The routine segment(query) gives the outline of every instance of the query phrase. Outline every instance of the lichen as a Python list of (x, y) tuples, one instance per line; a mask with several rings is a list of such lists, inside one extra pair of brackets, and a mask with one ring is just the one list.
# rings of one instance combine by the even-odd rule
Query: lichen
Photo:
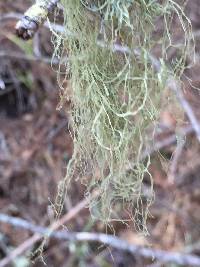
[[(65, 67), (65, 79), (70, 77), (68, 84), (72, 90), (70, 98), (71, 104), (70, 114), (74, 147), (74, 152), (72, 158), (67, 167), (66, 177), (62, 180), (59, 186), (59, 191), (56, 201), (56, 210), (58, 217), (62, 209), (64, 196), (71, 179), (75, 178), (77, 182), (82, 182), (86, 187), (86, 197), (95, 191), (99, 192), (90, 202), (90, 208), (92, 216), (105, 222), (127, 219), (127, 214), (139, 229), (146, 232), (145, 222), (148, 214), (148, 208), (153, 199), (153, 181), (148, 169), (151, 157), (141, 160), (141, 156), (144, 145), (152, 136), (147, 133), (150, 127), (158, 119), (160, 108), (160, 100), (165, 87), (165, 80), (169, 72), (178, 79), (181, 75), (185, 67), (186, 57), (190, 50), (191, 32), (191, 24), (178, 3), (171, 0), (91, 0), (87, 1), (81, 0), (61, 0), (64, 8), (64, 22), (65, 32), (54, 40), (56, 55), (60, 56), (63, 70), (63, 62)], [(173, 18), (178, 18), (184, 37), (182, 41), (177, 44), (173, 41)], [(149, 56), (156, 48), (158, 52), (162, 68), (157, 73), (152, 63)], [(176, 57), (169, 69), (165, 64), (169, 64), (167, 51), (172, 47), (176, 50)], [(61, 94), (64, 98), (69, 89), (61, 86)], [(163, 25), (161, 29), (155, 30), (156, 21)], [(150, 193), (146, 194), (144, 183), (148, 184)]]

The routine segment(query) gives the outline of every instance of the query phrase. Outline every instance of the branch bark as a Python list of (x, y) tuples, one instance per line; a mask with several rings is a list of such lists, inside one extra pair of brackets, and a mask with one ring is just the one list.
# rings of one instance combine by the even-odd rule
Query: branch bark
[[(200, 257), (190, 254), (186, 254), (178, 252), (172, 252), (155, 249), (147, 248), (129, 243), (115, 236), (100, 233), (78, 232), (69, 232), (64, 230), (60, 231), (52, 231), (52, 228), (47, 228), (35, 225), (23, 219), (17, 218), (3, 214), (0, 214), (0, 221), (14, 226), (20, 228), (26, 229), (32, 232), (39, 234), (39, 237), (44, 236), (55, 238), (60, 240), (84, 242), (98, 242), (110, 246), (114, 248), (122, 251), (126, 251), (134, 255), (136, 254), (142, 257), (157, 260), (163, 263), (174, 263), (182, 265), (200, 266)], [(0, 263), (0, 267), (6, 266), (0, 262)], [(55, 230), (58, 227), (54, 227)]]
[[(30, 238), (24, 241), (20, 246), (13, 250), (10, 254), (0, 261), (0, 267), (5, 267), (17, 257), (24, 253), (36, 243), (42, 239), (43, 235), (37, 232), (35, 232), (35, 234)], [(76, 216), (79, 212), (85, 208), (88, 203), (88, 199), (84, 199), (75, 206), (59, 220), (53, 223), (53, 224), (49, 226), (48, 231), (52, 230), (54, 231), (67, 222)], [(4, 222), (7, 222), (5, 221), (6, 217), (4, 217)], [(3, 221), (2, 219), (2, 221), (0, 220), (2, 223)], [(27, 223), (26, 221), (25, 225)]]
[(40, 26), (46, 21), (48, 14), (52, 12), (58, 4), (59, 0), (42, 0), (38, 1), (27, 10), (24, 15), (18, 22), (16, 25), (16, 32), (18, 36), (25, 40), (28, 40), (32, 38), (37, 31)]

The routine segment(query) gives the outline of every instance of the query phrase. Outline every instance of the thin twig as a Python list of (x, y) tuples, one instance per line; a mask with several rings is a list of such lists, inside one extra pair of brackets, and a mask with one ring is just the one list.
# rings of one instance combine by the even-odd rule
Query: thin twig
[(198, 119), (197, 119), (191, 106), (187, 100), (185, 98), (183, 94), (179, 83), (171, 77), (168, 80), (167, 84), (172, 91), (176, 94), (177, 99), (183, 108), (189, 119), (195, 131), (198, 140), (200, 143), (200, 125)]
[[(171, 75), (166, 82), (166, 86), (172, 90), (175, 94), (178, 100), (188, 117), (193, 127), (197, 137), (197, 138), (200, 143), (200, 125), (198, 119), (197, 119), (191, 106), (187, 100), (185, 98), (182, 92), (180, 82), (176, 81)], [(132, 52), (135, 56), (139, 56), (142, 54), (141, 53), (140, 49), (134, 49), (133, 51), (127, 46), (122, 45), (118, 44), (108, 45), (103, 41), (101, 40), (97, 40), (97, 45), (103, 48), (107, 48), (112, 50), (114, 52), (118, 52), (128, 54), (132, 54)], [(149, 55), (148, 53), (149, 60), (157, 73), (161, 73), (161, 65), (159, 60), (149, 53)], [(60, 33), (70, 34), (71, 35), (73, 33), (69, 33), (60, 25), (55, 26), (58, 28)], [(51, 25), (50, 28), (52, 27), (53, 30), (53, 28)]]
[(55, 57), (55, 59), (52, 59), (48, 57), (39, 57), (28, 55), (27, 55), (17, 52), (8, 51), (4, 50), (5, 51), (0, 51), (0, 58), (2, 57), (15, 59), (19, 59), (31, 61), (42, 62), (46, 64), (51, 64), (55, 65), (59, 64), (59, 59), (58, 61)]
[[(155, 152), (165, 148), (176, 143), (177, 143), (177, 134), (173, 133), (167, 137), (160, 141), (155, 141), (152, 146), (145, 149), (141, 156), (141, 160), (144, 160), (147, 156), (151, 155)], [(183, 136), (189, 135), (190, 134), (194, 132), (194, 130), (192, 126), (190, 125), (180, 129), (179, 128), (178, 135)]]
[[(24, 16), (20, 13), (12, 12), (10, 12), (6, 14), (1, 14), (0, 17), (0, 22), (2, 22), (6, 20), (10, 20), (12, 19), (17, 20), (21, 20), (23, 17)], [(44, 22), (43, 26), (46, 28), (50, 29), (58, 33), (62, 33), (66, 32), (63, 26), (59, 24), (47, 22)]]
[[(56, 231), (52, 232), (51, 230), (56, 229), (65, 222), (66, 222), (66, 218), (59, 221), (54, 224), (51, 229), (35, 225), (28, 222), (28, 221), (3, 214), (0, 214), (0, 221), (14, 226), (20, 228), (26, 229), (32, 231), (30, 232), (35, 232), (39, 233), (38, 237), (41, 238), (42, 234), (44, 236), (53, 237), (61, 240), (85, 242), (98, 242), (112, 247), (119, 250), (128, 252), (135, 255), (136, 254), (141, 256), (141, 257), (153, 259), (160, 261), (164, 263), (175, 263), (181, 265), (185, 265), (200, 266), (200, 257), (190, 254), (186, 254), (178, 252), (171, 252), (155, 249), (147, 248), (140, 246), (131, 244), (115, 236), (100, 233), (78, 232), (69, 232), (64, 230), (60, 231)], [(0, 263), (0, 267), (6, 266), (4, 264), (3, 266), (1, 261)], [(34, 241), (37, 239), (35, 237)]]
[[(166, 86), (170, 88), (176, 95), (177, 99), (183, 108), (189, 119), (195, 131), (198, 140), (200, 143), (200, 125), (198, 119), (197, 119), (191, 106), (187, 100), (185, 98), (182, 92), (180, 83), (171, 76), (170, 76), (166, 82)], [(133, 51), (127, 46), (122, 45), (118, 44), (114, 44), (111, 46), (107, 45), (104, 41), (100, 40), (97, 40), (97, 44), (102, 47), (111, 49), (114, 52), (119, 52), (123, 53), (132, 54), (132, 53), (136, 56), (140, 56), (141, 52), (139, 49), (134, 49)], [(148, 56), (150, 61), (156, 72), (160, 73), (161, 69), (161, 65), (159, 60), (149, 53)], [(61, 30), (64, 32), (64, 29)]]
[[(18, 247), (15, 249), (7, 256), (2, 260), (0, 262), (0, 267), (4, 267), (14, 260), (17, 257), (24, 253), (43, 237), (43, 235), (39, 233), (36, 233), (30, 238), (24, 242)], [(59, 220), (55, 222), (50, 226), (48, 231), (52, 230), (54, 231), (60, 227), (60, 226), (65, 224), (68, 221), (75, 217), (81, 210), (85, 208), (88, 203), (88, 201), (89, 200), (85, 199), (80, 202), (74, 207), (65, 215)]]
[(18, 36), (25, 40), (28, 40), (33, 37), (41, 25), (43, 25), (47, 18), (48, 14), (52, 12), (58, 4), (59, 0), (43, 0), (39, 2), (37, 2), (33, 5), (25, 12), (24, 16), (20, 19), (16, 25), (16, 32)]
[[(200, 143), (200, 125), (198, 119), (197, 119), (191, 106), (187, 100), (185, 98), (182, 92), (181, 84), (179, 81), (175, 80), (173, 76), (169, 76), (166, 82), (166, 86), (176, 94), (177, 99), (181, 105), (189, 119), (193, 127), (197, 137), (197, 138)], [(149, 53), (148, 56), (151, 63), (155, 70), (158, 74), (161, 72), (161, 65), (158, 59), (153, 56), (153, 55)]]
[(183, 136), (181, 136), (177, 138), (177, 146), (173, 154), (173, 156), (170, 168), (169, 167), (168, 180), (170, 184), (174, 184), (176, 174), (177, 170), (178, 163), (183, 151), (185, 144), (186, 141)]

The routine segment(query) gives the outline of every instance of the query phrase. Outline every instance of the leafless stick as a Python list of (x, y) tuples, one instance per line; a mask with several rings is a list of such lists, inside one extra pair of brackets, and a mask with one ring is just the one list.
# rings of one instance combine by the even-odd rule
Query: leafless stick
[[(20, 20), (24, 17), (23, 16), (21, 13), (9, 12), (9, 13), (1, 15), (0, 16), (0, 22), (2, 22), (6, 20), (10, 20), (12, 19), (16, 20)], [(64, 27), (62, 25), (54, 23), (50, 23), (44, 22), (43, 26), (54, 31), (58, 33), (62, 33), (66, 32)], [(70, 33), (69, 34), (70, 36)]]
[[(0, 267), (4, 267), (14, 260), (17, 257), (24, 253), (43, 237), (43, 235), (39, 233), (36, 233), (30, 238), (24, 242), (18, 247), (14, 250), (7, 256), (2, 260), (0, 262)], [(84, 199), (74, 207), (65, 215), (59, 220), (55, 222), (50, 226), (48, 231), (53, 230), (53, 231), (57, 229), (62, 225), (63, 225), (68, 221), (75, 217), (81, 210), (85, 208), (88, 203), (88, 200)]]
[[(147, 156), (152, 154), (157, 151), (167, 147), (176, 143), (177, 141), (177, 137), (175, 133), (171, 134), (167, 137), (160, 141), (155, 141), (155, 142), (150, 148), (146, 148), (142, 154), (141, 156), (141, 160), (144, 160)], [(189, 125), (189, 126), (182, 128), (179, 131), (179, 135), (184, 136), (188, 135), (194, 132), (193, 126)]]
[[(177, 99), (183, 108), (189, 119), (193, 127), (197, 137), (200, 143), (200, 125), (198, 120), (196, 117), (192, 108), (186, 99), (185, 99), (183, 94), (181, 90), (180, 82), (176, 81), (171, 75), (167, 80), (166, 84), (176, 95)], [(109, 45), (107, 44), (102, 40), (97, 40), (97, 45), (103, 48), (107, 48), (112, 50), (114, 52), (118, 52), (128, 54), (132, 54), (132, 52), (135, 56), (139, 56), (142, 54), (141, 53), (140, 49), (135, 48), (137, 49), (132, 50), (127, 46), (122, 45), (118, 44)], [(155, 70), (158, 74), (161, 70), (161, 65), (159, 61), (159, 60), (149, 53), (148, 56), (151, 63)], [(60, 26), (59, 30), (61, 31), (59, 32), (64, 32), (64, 28), (60, 25), (58, 26)], [(67, 32), (67, 34), (73, 34)]]
[(60, 0), (41, 0), (40, 2), (38, 1), (27, 10), (22, 18), (23, 19), (20, 19), (16, 25), (16, 31), (18, 36), (25, 40), (28, 40), (34, 36), (40, 26), (46, 21), (48, 14), (54, 10), (57, 5), (59, 1)]
[[(198, 120), (195, 115), (190, 105), (184, 97), (182, 93), (180, 83), (176, 81), (172, 76), (168, 78), (166, 86), (168, 86), (171, 90), (175, 92), (176, 95), (178, 100), (183, 108), (189, 119), (196, 133), (197, 137), (200, 143), (200, 126)], [(123, 53), (132, 54), (132, 53), (138, 56), (142, 53), (139, 49), (135, 49), (132, 51), (129, 47), (122, 45), (118, 44), (114, 44), (111, 46), (107, 45), (103, 40), (97, 40), (97, 44), (102, 47), (111, 49), (114, 52), (119, 52)], [(152, 65), (158, 73), (161, 71), (161, 65), (158, 59), (157, 59), (152, 55), (149, 53), (148, 55), (149, 59), (152, 64)]]
[(172, 77), (169, 78), (167, 84), (172, 91), (174, 91), (179, 102), (183, 108), (189, 119), (194, 129), (199, 142), (200, 142), (200, 126), (199, 122), (194, 113), (192, 109), (192, 108), (189, 103), (185, 98), (183, 94), (179, 83)]
[[(60, 231), (50, 232), (50, 236), (61, 240), (72, 241), (87, 242), (85, 241), (92, 242), (98, 242), (112, 247), (118, 249), (122, 251), (126, 251), (134, 255), (136, 254), (142, 257), (146, 258), (155, 259), (164, 263), (175, 263), (181, 265), (185, 265), (200, 266), (200, 257), (190, 254), (186, 254), (178, 252), (171, 252), (155, 249), (146, 248), (141, 246), (131, 244), (115, 236), (100, 233), (78, 232), (69, 232), (64, 230)], [(0, 214), (0, 221), (6, 223), (10, 224), (16, 227), (23, 228), (31, 231), (39, 233), (38, 238), (41, 238), (41, 236), (49, 235), (50, 228), (41, 227), (34, 225), (25, 220), (5, 215), (6, 214)], [(66, 218), (54, 224), (52, 228), (57, 229), (62, 223), (66, 222)], [(3, 266), (1, 261), (0, 263), (0, 267), (6, 266), (4, 264)], [(38, 239), (35, 237), (34, 241)]]
[[(172, 184), (174, 183), (176, 173), (177, 169), (178, 162), (180, 157), (181, 157), (183, 150), (183, 149), (185, 145), (185, 141), (183, 137), (182, 140), (177, 140), (177, 146), (173, 154), (173, 157), (169, 171), (168, 178), (169, 183)], [(181, 138), (180, 136), (179, 138)]]
[(19, 59), (31, 61), (43, 62), (47, 64), (52, 64), (56, 65), (59, 64), (59, 60), (55, 59), (52, 59), (48, 57), (39, 57), (35, 56), (27, 55), (17, 52), (8, 51), (4, 50), (5, 51), (0, 51), (0, 59), (1, 57), (10, 58)]
[[(200, 125), (198, 119), (197, 119), (191, 106), (187, 100), (185, 98), (182, 92), (181, 84), (179, 81), (175, 80), (173, 76), (169, 76), (168, 80), (166, 82), (166, 86), (176, 94), (177, 99), (181, 105), (189, 119), (193, 127), (197, 137), (197, 138), (200, 143)], [(161, 69), (161, 65), (159, 61), (154, 56), (149, 53), (148, 56), (151, 63), (154, 68), (155, 68), (156, 72), (160, 73)]]

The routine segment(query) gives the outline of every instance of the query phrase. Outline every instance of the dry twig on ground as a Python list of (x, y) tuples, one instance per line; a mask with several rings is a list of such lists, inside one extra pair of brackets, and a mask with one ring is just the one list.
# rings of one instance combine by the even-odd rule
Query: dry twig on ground
[[(3, 259), (0, 262), (0, 267), (2, 267), (6, 266), (11, 262), (17, 257), (24, 253), (29, 249), (37, 242), (41, 240), (43, 236), (44, 235), (40, 233), (39, 234), (37, 230), (36, 232), (32, 237), (27, 240), (14, 250), (7, 256)], [(80, 202), (74, 207), (66, 214), (59, 220), (55, 222), (49, 227), (48, 231), (54, 231), (76, 216), (79, 212), (85, 208), (88, 203), (88, 200), (85, 199)]]
[[(178, 252), (171, 252), (155, 249), (142, 247), (137, 245), (131, 244), (115, 236), (100, 233), (78, 232), (69, 232), (64, 230), (60, 231), (53, 231), (63, 224), (71, 218), (72, 218), (72, 214), (68, 214), (58, 221), (54, 223), (52, 227), (48, 228), (43, 227), (32, 224), (25, 220), (9, 216), (4, 214), (0, 214), (0, 222), (7, 223), (16, 227), (26, 229), (37, 233), (37, 237), (34, 238), (30, 241), (34, 242), (38, 241), (42, 236), (52, 237), (61, 240), (73, 241), (86, 242), (98, 242), (112, 247), (122, 251), (126, 251), (134, 255), (136, 254), (142, 257), (157, 260), (163, 263), (174, 263), (182, 265), (200, 266), (200, 258), (194, 255), (190, 254), (186, 254)], [(0, 267), (4, 267), (11, 260), (8, 255), (9, 260), (5, 261), (5, 259), (0, 262)], [(76, 215), (80, 208), (84, 207), (86, 203), (80, 203), (78, 208), (74, 212), (73, 210), (73, 215)], [(30, 242), (28, 244), (30, 247)]]

